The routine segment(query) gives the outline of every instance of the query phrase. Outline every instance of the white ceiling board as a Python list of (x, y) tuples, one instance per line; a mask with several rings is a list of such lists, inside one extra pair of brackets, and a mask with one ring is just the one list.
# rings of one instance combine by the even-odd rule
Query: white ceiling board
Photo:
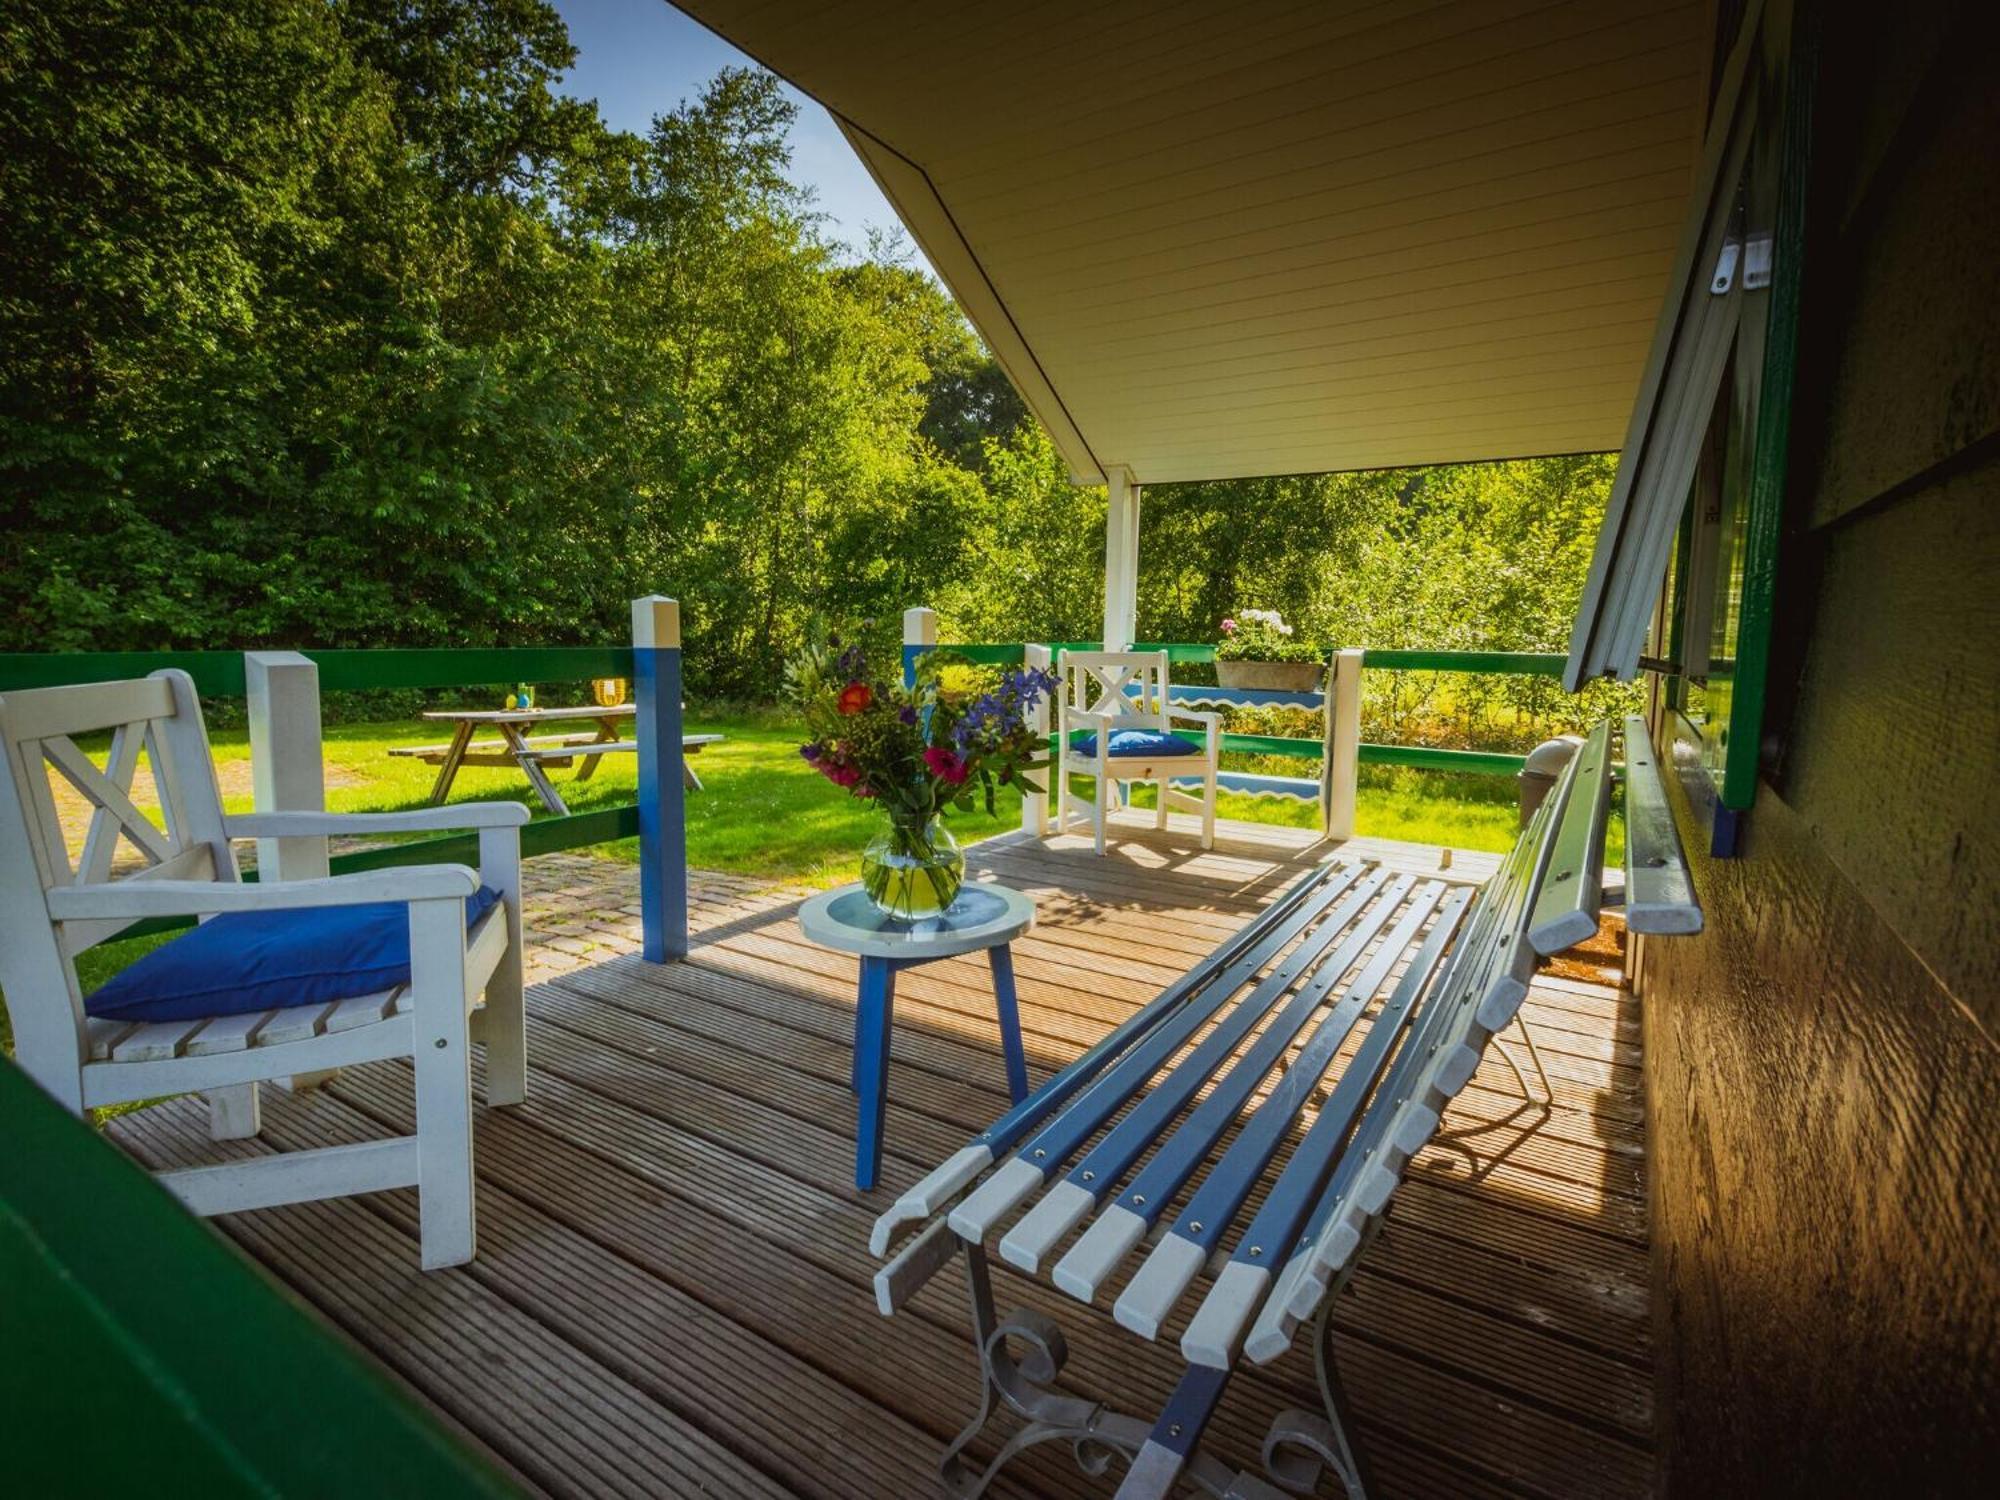
[(1119, 0), (998, 6), (942, 0), (849, 0), (826, 6), (764, 0), (684, 0), (683, 8), (832, 108), (917, 239), (1082, 478), (1123, 464), (1143, 483), (1618, 448), (1625, 432), (1693, 187), (1703, 101), (1706, 4), (1632, 0)]

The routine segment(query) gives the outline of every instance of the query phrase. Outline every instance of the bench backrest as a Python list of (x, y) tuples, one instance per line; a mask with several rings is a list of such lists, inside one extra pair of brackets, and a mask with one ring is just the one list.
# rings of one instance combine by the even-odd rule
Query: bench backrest
[[(1610, 725), (1600, 725), (1577, 752), (1494, 876), (1483, 886), (1450, 954), (1433, 978), (1404, 1041), (1358, 1125), (1338, 1167), (1245, 1344), (1250, 1357), (1264, 1363), (1284, 1351), (1297, 1324), (1309, 1318), (1379, 1224), (1408, 1165), (1434, 1138), (1446, 1108), (1473, 1078), (1491, 1040), (1515, 1019), (1540, 959), (1594, 933), (1601, 896), (1602, 845), (1610, 782)], [(1588, 911), (1588, 931), (1578, 931), (1573, 914)]]
[[(237, 880), (238, 874), (224, 827), (221, 798), (193, 680), (182, 670), (166, 670), (141, 679), (0, 694), (0, 973), (21, 1065), (47, 1087), (76, 1074), (83, 1044), (82, 1006), (74, 957), (130, 925), (117, 919), (58, 922), (49, 916), (46, 893), (59, 886), (96, 884), (117, 880)], [(90, 807), (88, 826), (75, 853), (64, 830), (56, 793), (56, 777)], [(133, 786), (142, 758), (150, 771), (166, 826), (157, 826), (133, 801)], [(111, 739), (101, 766), (76, 740), (108, 732)], [(136, 869), (117, 868), (121, 847), (138, 856)]]

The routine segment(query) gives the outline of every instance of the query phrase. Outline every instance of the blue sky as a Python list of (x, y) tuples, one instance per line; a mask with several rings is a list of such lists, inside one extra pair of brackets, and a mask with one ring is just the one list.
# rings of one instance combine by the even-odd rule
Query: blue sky
[[(617, 128), (643, 133), (652, 118), (692, 96), (722, 67), (754, 65), (746, 56), (663, 0), (552, 0), (567, 25), (579, 55), (577, 65), (566, 77), (565, 91), (580, 98), (594, 98), (607, 122)], [(791, 135), (793, 178), (814, 190), (832, 236), (860, 247), (870, 226), (893, 230), (900, 222), (823, 107), (786, 86), (801, 113)]]

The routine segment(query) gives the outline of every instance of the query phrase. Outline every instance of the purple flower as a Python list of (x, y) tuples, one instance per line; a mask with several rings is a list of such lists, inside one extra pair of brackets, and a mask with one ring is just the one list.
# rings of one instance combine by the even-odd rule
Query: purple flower
[(799, 752), (804, 760), (810, 763), (817, 763), (825, 753), (824, 749), (816, 743), (809, 742), (799, 746)]
[(906, 705), (898, 711), (898, 718), (905, 726), (914, 726), (918, 720), (918, 714), (914, 707)]

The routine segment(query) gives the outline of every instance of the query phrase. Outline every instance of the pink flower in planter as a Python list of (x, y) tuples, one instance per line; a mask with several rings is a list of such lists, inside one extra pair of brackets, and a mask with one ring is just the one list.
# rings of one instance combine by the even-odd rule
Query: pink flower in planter
[(967, 778), (969, 769), (965, 761), (954, 751), (941, 747), (930, 747), (923, 752), (923, 757), (930, 770), (941, 780), (950, 785), (961, 785)]
[(1220, 628), (1224, 634), (1234, 634), (1238, 628), (1237, 623), (1233, 618), (1226, 618), (1221, 621)]

